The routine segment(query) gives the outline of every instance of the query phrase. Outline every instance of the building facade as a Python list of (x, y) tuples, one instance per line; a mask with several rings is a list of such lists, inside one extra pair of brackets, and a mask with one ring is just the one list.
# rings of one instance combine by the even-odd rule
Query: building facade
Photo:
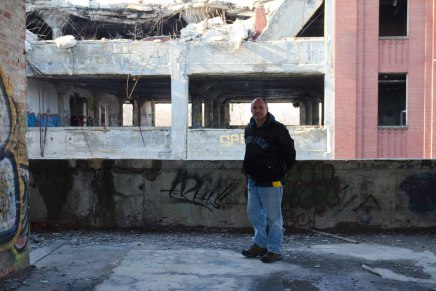
[[(237, 160), (243, 157), (242, 125), (231, 127), (230, 108), (238, 103), (246, 103), (256, 96), (265, 97), (270, 103), (291, 104), (297, 109), (297, 124), (287, 124), (296, 141), (299, 160), (323, 159), (432, 158), (435, 153), (434, 144), (433, 58), (434, 16), (432, 2), (397, 0), (345, 1), (301, 1), (266, 1), (238, 14), (223, 6), (210, 7), (203, 3), (179, 8), (182, 29), (175, 30), (174, 21), (162, 26), (161, 31), (173, 29), (174, 35), (162, 35), (144, 30), (150, 22), (142, 22), (141, 38), (126, 39), (132, 32), (121, 31), (113, 24), (106, 32), (99, 30), (100, 39), (88, 40), (89, 33), (75, 34), (73, 43), (40, 39), (31, 43), (27, 54), (29, 85), (29, 150), (31, 158), (131, 158), (133, 152), (136, 158), (196, 160), (200, 159)], [(28, 14), (28, 22), (45, 19), (47, 38), (75, 32), (59, 16), (53, 21), (56, 8), (39, 6)], [(157, 126), (160, 104), (170, 104), (172, 111), (159, 115), (170, 115), (170, 123), (165, 126)], [(130, 126), (122, 126), (125, 105), (133, 106)], [(103, 36), (123, 34), (123, 39), (108, 39)], [(224, 23), (214, 16), (227, 14), (229, 19)], [(152, 17), (142, 16), (142, 20), (154, 21)], [(150, 11), (158, 11), (157, 7), (148, 6)], [(64, 11), (65, 15), (71, 18), (71, 11)], [(97, 18), (108, 23), (113, 20)], [(129, 143), (118, 142), (127, 139)]]

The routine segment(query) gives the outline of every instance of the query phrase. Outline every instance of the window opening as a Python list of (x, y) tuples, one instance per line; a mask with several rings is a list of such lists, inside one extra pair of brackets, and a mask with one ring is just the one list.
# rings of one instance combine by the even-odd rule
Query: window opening
[(122, 105), (123, 112), (122, 115), (122, 125), (125, 126), (133, 126), (133, 105), (131, 102), (127, 101)]
[(378, 126), (407, 126), (407, 112), (406, 103), (407, 81), (406, 74), (379, 74), (378, 99)]
[(78, 93), (73, 93), (70, 98), (70, 125), (73, 126), (86, 126), (87, 124), (86, 115), (87, 117), (87, 100), (85, 97), (81, 97)]
[(408, 4), (407, 0), (380, 0), (379, 17), (379, 37), (396, 37), (407, 36), (407, 24)]
[(169, 127), (171, 126), (172, 118), (172, 105), (169, 103), (156, 103), (155, 106), (155, 112), (156, 116), (155, 125), (157, 127)]

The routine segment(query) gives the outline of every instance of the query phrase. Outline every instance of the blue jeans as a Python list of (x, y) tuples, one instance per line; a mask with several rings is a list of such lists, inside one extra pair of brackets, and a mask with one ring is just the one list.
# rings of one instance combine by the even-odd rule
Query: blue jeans
[[(267, 248), (269, 252), (277, 253), (281, 253), (281, 245), (283, 238), (283, 220), (281, 210), (281, 205), (283, 193), (283, 187), (259, 187), (248, 184), (248, 202), (247, 209), (248, 217), (254, 229), (254, 242), (258, 247)], [(267, 235), (266, 231), (267, 219), (269, 230)]]

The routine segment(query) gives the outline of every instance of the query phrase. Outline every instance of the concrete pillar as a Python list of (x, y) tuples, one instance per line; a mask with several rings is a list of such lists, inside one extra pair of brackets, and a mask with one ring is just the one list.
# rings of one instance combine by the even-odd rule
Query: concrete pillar
[(135, 99), (133, 102), (133, 126), (137, 126), (140, 125), (139, 120), (140, 120), (139, 117), (139, 107), (138, 100)]
[(220, 109), (221, 107), (221, 123), (220, 128), (229, 128), (230, 126), (230, 109), (229, 102), (225, 101), (227, 102), (222, 103)]
[(48, 13), (45, 13), (41, 14), (42, 19), (46, 22), (46, 23), (52, 30), (52, 39), (55, 39), (62, 36), (62, 29), (65, 25), (67, 22), (64, 16), (62, 15), (55, 15)]
[(124, 101), (123, 103), (120, 99), (118, 105), (118, 124), (119, 122), (118, 126), (123, 126), (123, 121), (124, 111), (124, 107), (123, 109)]
[(307, 107), (304, 101), (302, 100), (299, 101), (300, 119), (300, 125), (307, 125)]
[(148, 101), (144, 101), (141, 106), (140, 109), (140, 125), (143, 126), (154, 126), (154, 115), (153, 117), (154, 109), (154, 102)]
[(187, 48), (186, 44), (174, 43), (171, 46), (171, 90), (172, 116), (171, 139), (172, 158), (182, 160), (186, 160), (187, 156), (187, 141), (188, 119), (189, 91), (189, 78), (186, 72), (186, 53)]
[(202, 101), (200, 97), (198, 96), (191, 96), (192, 106), (192, 128), (201, 128), (202, 126)]
[(213, 102), (213, 116), (212, 127), (215, 128), (220, 128), (221, 120), (221, 105), (222, 105), (219, 99), (215, 99)]
[(208, 128), (212, 128), (213, 126), (213, 112), (214, 104), (213, 100), (209, 99), (208, 98), (205, 102), (205, 127)]
[(333, 46), (335, 11), (335, 0), (325, 0), (325, 13), (324, 20), (325, 18), (324, 29), (325, 51), (325, 64), (324, 87), (324, 117), (325, 115), (324, 125), (327, 131), (326, 159), (333, 159), (335, 156), (335, 147), (334, 142), (335, 138), (334, 121), (335, 114), (334, 105), (335, 88), (334, 87), (334, 77), (335, 79), (333, 64), (334, 51)]
[(306, 111), (306, 125), (313, 125), (313, 102), (311, 100), (307, 100), (305, 103)]

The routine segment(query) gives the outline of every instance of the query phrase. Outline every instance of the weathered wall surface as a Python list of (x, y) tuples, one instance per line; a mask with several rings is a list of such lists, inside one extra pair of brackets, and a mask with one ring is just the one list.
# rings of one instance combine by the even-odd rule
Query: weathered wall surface
[[(79, 227), (123, 227), (168, 226), (177, 225), (238, 228), (250, 226), (246, 216), (246, 180), (241, 171), (242, 161), (170, 161), (148, 160), (30, 160), (31, 181), (31, 219), (33, 223)], [(436, 227), (436, 161), (429, 160), (377, 161), (367, 160), (366, 161), (299, 161), (290, 173), (286, 183), (282, 208), (285, 222), (288, 227), (310, 228), (315, 227), (320, 229), (344, 226), (372, 227), (386, 229), (428, 227)]]
[(10, 273), (27, 267), (29, 263), (28, 238), (28, 209), (29, 197), (27, 188), (28, 184), (28, 162), (25, 142), (26, 122), (26, 84), (24, 51), (25, 25), (25, 2), (17, 0), (0, 1), (0, 34), (1, 38), (0, 45), (0, 278)]
[[(52, 128), (29, 128), (26, 135), (30, 159), (83, 159), (87, 158), (130, 159), (148, 159), (167, 160), (176, 159), (172, 142), (171, 129), (165, 128), (141, 127), (84, 127)], [(189, 129), (186, 135), (187, 142), (186, 151), (182, 154), (189, 160), (242, 160), (244, 155), (244, 138), (242, 129)], [(323, 128), (308, 126), (293, 127), (287, 127), (295, 141), (299, 160), (326, 159), (327, 145), (327, 131)]]
[[(113, 75), (115, 71), (118, 75), (171, 75), (171, 58), (178, 60), (173, 65), (181, 63), (185, 64), (178, 69), (189, 75), (195, 74), (242, 73), (259, 73), (263, 72), (280, 73), (299, 73), (304, 74), (324, 72), (324, 38), (313, 38), (311, 39), (295, 39), (284, 41), (258, 43), (254, 42), (246, 42), (238, 49), (234, 51), (230, 44), (226, 42), (196, 43), (181, 43), (177, 42), (155, 43), (123, 40), (106, 42), (90, 40), (80, 41), (80, 44), (70, 49), (58, 48), (53, 41), (38, 42), (33, 44), (27, 58), (30, 63), (35, 66), (43, 73), (53, 75), (78, 75), (101, 74)], [(31, 75), (30, 68), (28, 72)]]

